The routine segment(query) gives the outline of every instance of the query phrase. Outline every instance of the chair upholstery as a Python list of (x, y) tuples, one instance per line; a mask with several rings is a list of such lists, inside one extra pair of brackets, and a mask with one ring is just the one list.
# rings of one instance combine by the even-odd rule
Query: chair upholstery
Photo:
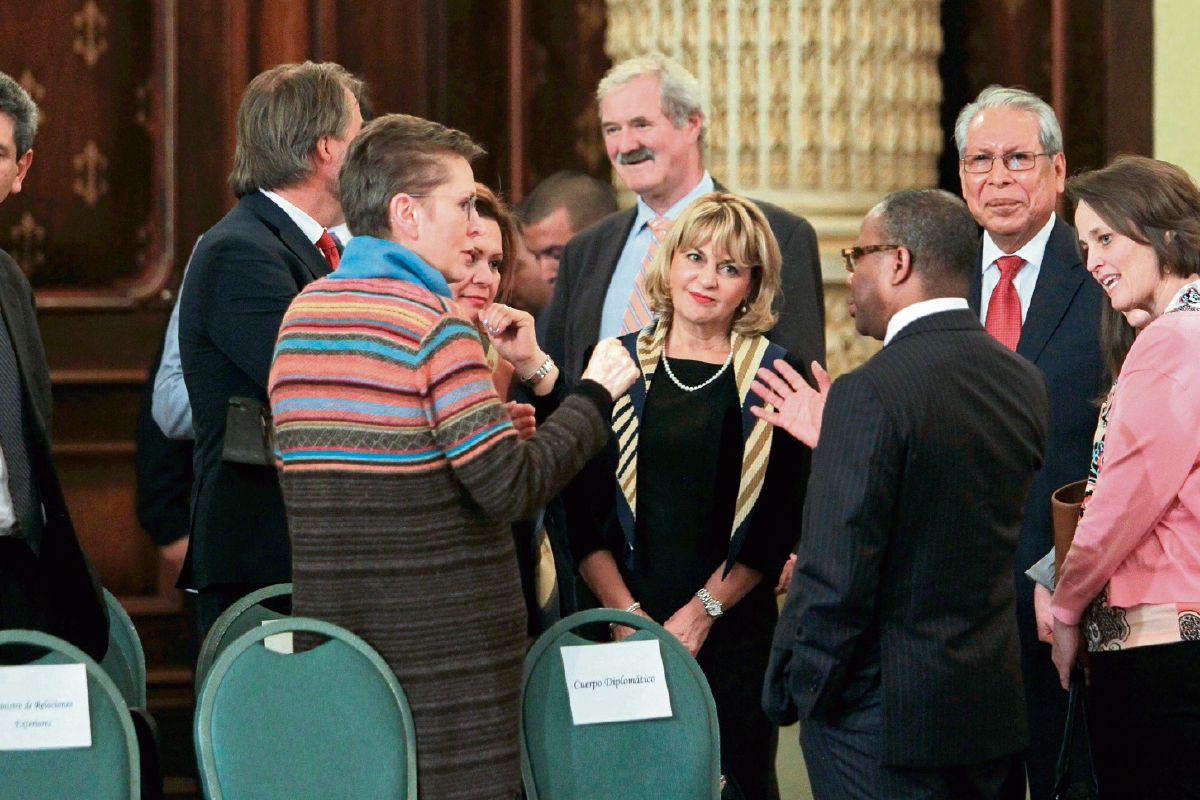
[(108, 590), (103, 589), (109, 617), (109, 648), (101, 665), (121, 692), (129, 708), (146, 709), (146, 671), (144, 651), (137, 631), (131, 619), (119, 602)]
[[(291, 617), (250, 630), (226, 647), (211, 668), (198, 699), (195, 732), (196, 749), (205, 796), (211, 800), (329, 800), (367, 798), (417, 800), (415, 732), (406, 697), (390, 668), (374, 650), (358, 637), (328, 622)], [(329, 637), (327, 641), (301, 653), (281, 654), (261, 645), (266, 636), (288, 631)]]
[(261, 588), (241, 598), (220, 615), (206, 636), (200, 650), (195, 671), (195, 693), (199, 695), (207, 673), (216, 659), (230, 643), (246, 632), (259, 627), (264, 621), (282, 619), (287, 617), (262, 605), (263, 600), (292, 594), (292, 583), (283, 583)]
[(40, 665), (82, 663), (86, 667), (91, 724), (92, 746), (87, 748), (19, 751), (0, 751), (0, 796), (33, 800), (62, 800), (66, 798), (87, 798), (91, 800), (139, 800), (141, 787), (138, 745), (127, 705), (120, 691), (103, 668), (80, 650), (60, 639), (41, 632), (18, 630), (0, 631), (0, 646), (11, 645), (33, 646), (47, 650), (47, 654), (33, 662)]
[[(606, 608), (580, 612), (559, 622), (540, 637), (526, 658), (521, 713), (522, 770), (528, 800), (641, 800), (658, 800), (665, 797), (720, 798), (720, 754), (717, 712), (707, 681), (697, 662), (669, 632), (646, 617)], [(560, 649), (565, 646), (597, 644), (574, 633), (575, 629), (598, 622), (618, 622), (637, 629), (626, 641), (659, 640), (673, 714), (670, 718), (574, 726)]]

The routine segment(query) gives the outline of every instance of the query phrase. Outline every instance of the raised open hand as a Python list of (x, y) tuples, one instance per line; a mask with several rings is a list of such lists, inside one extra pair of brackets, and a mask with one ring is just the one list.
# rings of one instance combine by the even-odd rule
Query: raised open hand
[(759, 369), (750, 389), (766, 402), (773, 406), (774, 411), (755, 406), (751, 410), (756, 416), (775, 426), (780, 427), (811, 448), (816, 448), (819, 439), (823, 410), (831, 383), (828, 374), (815, 360), (811, 366), (818, 388), (815, 392), (799, 373), (783, 360), (777, 359), (773, 362), (778, 374), (764, 368)]

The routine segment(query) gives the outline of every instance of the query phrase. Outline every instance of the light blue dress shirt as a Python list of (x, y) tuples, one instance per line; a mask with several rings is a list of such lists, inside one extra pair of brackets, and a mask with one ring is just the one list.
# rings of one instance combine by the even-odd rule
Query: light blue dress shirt
[[(600, 339), (611, 338), (620, 335), (625, 312), (636, 283), (637, 276), (653, 236), (647, 224), (658, 216), (639, 196), (634, 223), (609, 284), (603, 307), (599, 335)], [(673, 221), (692, 202), (701, 195), (714, 191), (714, 181), (706, 170), (701, 180), (692, 190), (662, 215)]]
[[(189, 396), (182, 373), (178, 336), (179, 302), (183, 287), (182, 280), (165, 335), (163, 352), (152, 393), (152, 417), (164, 434), (171, 439), (195, 439)], [(192, 258), (203, 236), (197, 240), (184, 271), (184, 278)]]

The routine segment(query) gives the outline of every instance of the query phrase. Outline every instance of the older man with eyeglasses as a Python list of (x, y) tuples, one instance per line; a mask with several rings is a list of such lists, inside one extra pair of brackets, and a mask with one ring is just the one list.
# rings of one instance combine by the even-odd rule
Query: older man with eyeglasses
[[(1048, 800), (1052, 797), (1055, 765), (1063, 735), (1067, 696), (1059, 684), (1050, 657), (1050, 647), (1037, 639), (1032, 582), (1023, 573), (1053, 547), (1050, 496), (1057, 487), (1086, 477), (1097, 414), (1093, 401), (1106, 381), (1098, 341), (1102, 290), (1087, 274), (1077, 252), (1075, 231), (1054, 213), (1067, 171), (1061, 129), (1052, 109), (1042, 98), (1021, 89), (990, 86), (960, 112), (955, 128), (962, 193), (975, 220), (983, 227), (980, 256), (968, 300), (991, 335), (1038, 366), (1045, 376), (1052, 409), (1044, 459), (1027, 501), (1014, 566), (1023, 673), (1032, 739), (1025, 756), (1031, 800)], [(1025, 797), (1023, 782), (1014, 774), (1012, 797)]]

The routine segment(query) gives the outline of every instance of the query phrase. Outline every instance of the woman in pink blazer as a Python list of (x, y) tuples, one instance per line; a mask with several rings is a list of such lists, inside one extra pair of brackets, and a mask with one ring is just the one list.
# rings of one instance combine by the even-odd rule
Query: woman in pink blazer
[(1080, 175), (1067, 182), (1067, 197), (1077, 204), (1075, 222), (1089, 272), (1104, 288), (1117, 312), (1145, 311), (1152, 319), (1133, 343), (1101, 418), (1103, 433), (1094, 449), (1095, 488), (1085, 502), (1075, 539), (1059, 574), (1051, 608), (1054, 619), (1053, 656), (1065, 688), (1078, 655), (1082, 630), (1090, 655), (1089, 700), (1092, 742), (1102, 798), (1200, 797), (1200, 761), (1192, 746), (1200, 732), (1200, 191), (1180, 167), (1141, 157), (1120, 157), (1105, 169)]

